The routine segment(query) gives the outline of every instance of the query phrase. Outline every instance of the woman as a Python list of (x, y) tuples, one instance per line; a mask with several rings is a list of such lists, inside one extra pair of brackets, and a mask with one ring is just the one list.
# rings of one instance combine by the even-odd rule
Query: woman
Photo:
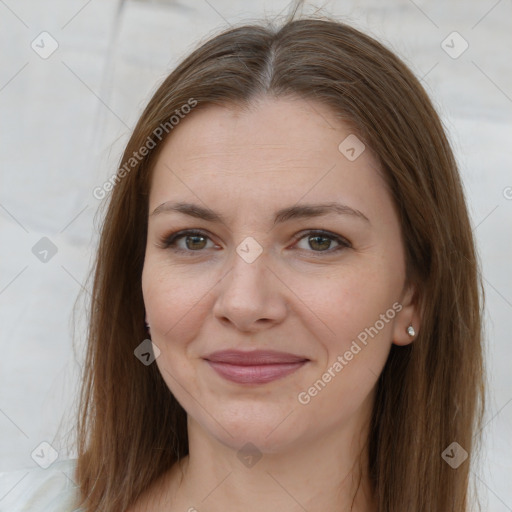
[(304, 19), (287, 22), (278, 30), (261, 26), (241, 26), (216, 36), (189, 55), (160, 86), (143, 113), (124, 152), (119, 171), (107, 188), (112, 190), (96, 261), (88, 347), (78, 431), (77, 487), (63, 494), (83, 511), (284, 510), (376, 512), (419, 511), (466, 511), (474, 503), (469, 484), (470, 463), (474, 460), (484, 404), (481, 311), (483, 297), (474, 244), (459, 174), (441, 123), (420, 83), (399, 59), (375, 40), (336, 20)]

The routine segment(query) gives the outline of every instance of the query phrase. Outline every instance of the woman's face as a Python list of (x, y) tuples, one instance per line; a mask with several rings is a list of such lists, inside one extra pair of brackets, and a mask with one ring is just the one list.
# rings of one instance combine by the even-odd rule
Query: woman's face
[[(156, 362), (166, 384), (197, 426), (224, 444), (237, 449), (250, 442), (263, 452), (275, 452), (341, 432), (360, 431), (371, 410), (375, 386), (393, 342), (402, 345), (412, 341), (405, 330), (411, 321), (417, 331), (418, 323), (411, 300), (414, 290), (405, 287), (405, 261), (399, 221), (376, 161), (346, 126), (326, 106), (301, 100), (264, 99), (247, 111), (216, 106), (195, 110), (175, 127), (155, 165), (149, 200), (148, 236), (142, 281), (144, 300), (153, 343), (161, 350)], [(286, 355), (261, 354), (244, 360), (252, 351), (277, 351)], [(232, 350), (246, 353), (219, 353)]]

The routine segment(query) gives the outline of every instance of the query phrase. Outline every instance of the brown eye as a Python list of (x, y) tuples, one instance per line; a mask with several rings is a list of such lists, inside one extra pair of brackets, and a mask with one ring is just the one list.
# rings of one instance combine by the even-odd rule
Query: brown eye
[(185, 240), (186, 247), (191, 250), (195, 250), (202, 249), (205, 247), (205, 242), (207, 238), (207, 237), (202, 236), (198, 235), (187, 235), (183, 237)]
[[(333, 233), (318, 231), (311, 232), (311, 231), (299, 238), (299, 242), (305, 240), (308, 247), (300, 247), (298, 248), (312, 252), (318, 252), (316, 253), (326, 252), (331, 253), (335, 251), (350, 247), (352, 246), (347, 240)], [(332, 246), (333, 242), (338, 245), (333, 248)]]
[(308, 242), (312, 249), (323, 251), (329, 249), (332, 242), (332, 240), (326, 237), (320, 236), (311, 236), (313, 237), (309, 237)]
[[(192, 252), (200, 252), (207, 247), (207, 244), (210, 239), (206, 234), (200, 231), (192, 230), (187, 230), (178, 232), (166, 237), (162, 240), (162, 246), (165, 248), (169, 248), (177, 252), (191, 253)], [(184, 243), (180, 243), (183, 239)]]

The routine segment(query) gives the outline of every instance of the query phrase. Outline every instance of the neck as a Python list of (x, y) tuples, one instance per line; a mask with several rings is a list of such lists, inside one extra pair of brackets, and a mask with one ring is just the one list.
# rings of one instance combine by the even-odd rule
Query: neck
[(368, 428), (357, 429), (355, 425), (318, 435), (309, 440), (301, 440), (301, 445), (290, 445), (284, 450), (263, 453), (253, 452), (247, 448), (238, 451), (213, 439), (194, 420), (189, 420), (189, 455), (173, 467), (169, 479), (173, 483), (168, 486), (169, 492), (166, 501), (174, 503), (173, 509), (193, 512), (206, 509), (210, 512), (223, 512), (227, 510), (243, 510), (247, 512), (266, 511), (349, 512), (373, 512), (374, 508), (368, 477), (367, 451), (365, 444), (368, 434)]

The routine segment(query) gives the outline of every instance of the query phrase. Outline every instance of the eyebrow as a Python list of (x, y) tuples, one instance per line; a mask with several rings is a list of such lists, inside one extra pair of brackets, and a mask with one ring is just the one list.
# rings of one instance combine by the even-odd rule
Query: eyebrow
[[(362, 220), (366, 223), (371, 224), (370, 220), (360, 211), (343, 204), (336, 202), (329, 203), (296, 205), (278, 210), (275, 214), (274, 225), (294, 219), (311, 218), (334, 213), (340, 215), (349, 215)], [(153, 216), (164, 213), (177, 212), (200, 219), (212, 222), (221, 223), (225, 224), (225, 220), (222, 215), (208, 208), (190, 203), (180, 202), (172, 202), (168, 201), (158, 206), (150, 215)]]

